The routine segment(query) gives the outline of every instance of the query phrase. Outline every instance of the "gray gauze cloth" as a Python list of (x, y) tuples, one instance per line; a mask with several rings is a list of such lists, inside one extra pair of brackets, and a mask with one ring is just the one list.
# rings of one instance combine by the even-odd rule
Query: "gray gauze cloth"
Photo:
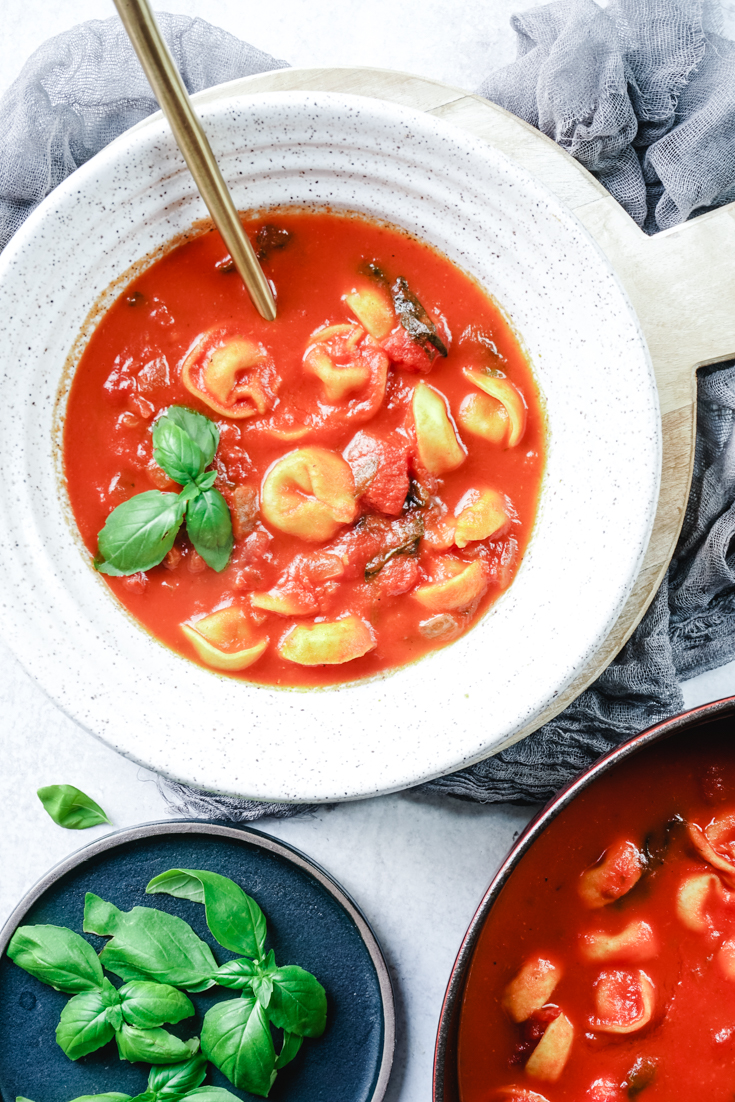
[[(735, 45), (718, 34), (716, 9), (695, 0), (614, 0), (603, 10), (592, 0), (559, 0), (512, 18), (518, 41), (518, 60), (489, 76), (478, 91), (550, 135), (597, 177), (649, 234), (735, 199)], [(678, 682), (735, 658), (735, 553), (730, 547), (735, 529), (735, 363), (700, 371), (697, 445), (693, 486), (680, 541), (667, 577), (639, 628), (606, 672), (561, 715), (524, 741), (474, 766), (422, 786), (419, 790), (487, 802), (544, 800), (613, 745), (683, 708)], [(0, 103), (0, 243), (3, 247), (27, 215), (66, 176), (124, 130), (158, 108), (117, 18), (85, 23), (47, 42), (33, 55)], [(199, 19), (159, 14), (162, 29), (189, 91), (285, 65)], [(230, 799), (165, 782), (162, 790), (175, 812), (238, 820), (298, 813), (303, 807)]]

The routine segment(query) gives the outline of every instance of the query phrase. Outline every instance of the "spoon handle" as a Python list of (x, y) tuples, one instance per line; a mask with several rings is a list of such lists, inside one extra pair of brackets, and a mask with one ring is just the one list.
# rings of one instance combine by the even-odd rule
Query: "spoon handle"
[(276, 318), (275, 300), (239, 216), (200, 122), (194, 110), (178, 70), (162, 37), (148, 0), (114, 0), (118, 13), (156, 97), (169, 123), (175, 139), (201, 195), (257, 310), (268, 321)]

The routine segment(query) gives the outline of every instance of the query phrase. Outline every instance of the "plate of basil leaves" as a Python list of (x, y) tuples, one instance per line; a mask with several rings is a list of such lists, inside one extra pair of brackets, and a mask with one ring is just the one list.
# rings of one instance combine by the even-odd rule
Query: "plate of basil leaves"
[(325, 1099), (347, 1102), (379, 1102), (385, 1096), (392, 1059), (395, 1027), (391, 983), (379, 945), (359, 908), (324, 870), (284, 843), (251, 828), (196, 821), (151, 824), (111, 834), (71, 856), (36, 885), (14, 911), (0, 935), (0, 1095), (5, 1102), (248, 1102), (267, 1097), (275, 1102), (314, 1102)]

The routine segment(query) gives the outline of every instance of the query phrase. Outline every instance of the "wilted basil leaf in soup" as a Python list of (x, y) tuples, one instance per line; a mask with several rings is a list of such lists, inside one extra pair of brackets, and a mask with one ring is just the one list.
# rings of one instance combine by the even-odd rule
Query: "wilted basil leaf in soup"
[(76, 370), (67, 405), (64, 452), (69, 497), (82, 537), (114, 594), (146, 628), (169, 647), (209, 668), (265, 684), (302, 686), (345, 682), (399, 667), (453, 641), (475, 623), (511, 583), (527, 545), (535, 516), (544, 459), (545, 426), (536, 384), (516, 337), (500, 309), (474, 280), (434, 249), (401, 230), (357, 215), (311, 210), (282, 210), (245, 224), (277, 293), (278, 319), (272, 324), (258, 318), (215, 230), (194, 231), (134, 279), (97, 324)]

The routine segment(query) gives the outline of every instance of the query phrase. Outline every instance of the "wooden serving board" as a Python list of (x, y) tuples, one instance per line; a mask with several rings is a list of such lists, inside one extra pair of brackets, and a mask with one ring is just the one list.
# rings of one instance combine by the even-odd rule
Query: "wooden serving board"
[(735, 203), (648, 238), (594, 177), (552, 140), (526, 123), (483, 98), (438, 82), (399, 72), (366, 68), (284, 69), (238, 80), (195, 95), (194, 103), (205, 103), (228, 95), (280, 91), (320, 91), (355, 94), (385, 100), (440, 117), (492, 145), (542, 181), (579, 218), (609, 260), (636, 310), (652, 359), (659, 392), (663, 434), (663, 462), (661, 490), (651, 539), (633, 590), (616, 624), (581, 673), (543, 714), (509, 741), (518, 741), (559, 713), (603, 671), (632, 633), (658, 589), (675, 548), (689, 495), (696, 435), (696, 368), (735, 357)]

